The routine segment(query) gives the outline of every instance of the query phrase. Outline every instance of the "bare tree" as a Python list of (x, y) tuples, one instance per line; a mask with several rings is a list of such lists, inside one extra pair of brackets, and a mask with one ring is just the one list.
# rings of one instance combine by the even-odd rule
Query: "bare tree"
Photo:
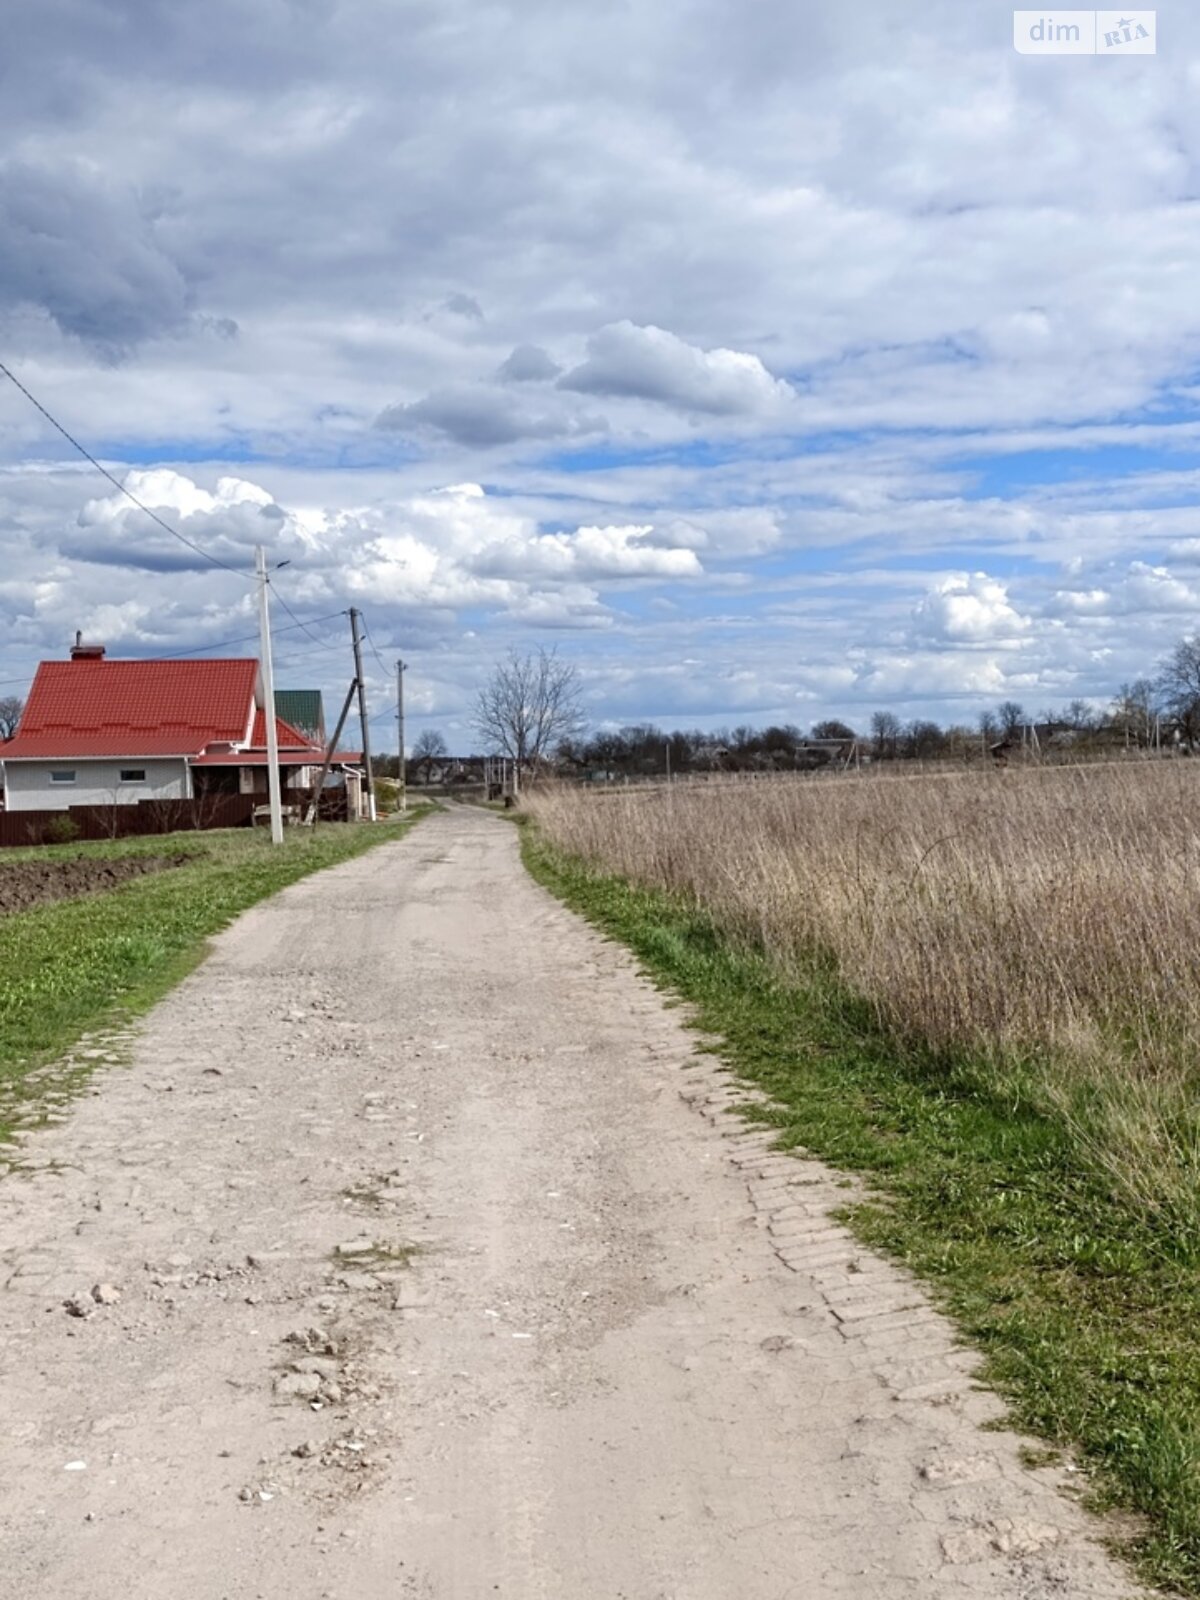
[(1189, 748), (1195, 748), (1200, 741), (1200, 633), (1178, 643), (1161, 668), (1157, 686), (1181, 736)]
[(10, 695), (0, 698), (0, 739), (11, 739), (17, 730), (24, 707), (24, 701), (18, 696)]
[(1006, 701), (1001, 703), (997, 709), (997, 714), (1002, 732), (1005, 737), (1011, 739), (1015, 738), (1023, 724), (1027, 721), (1025, 710), (1019, 703), (1012, 701)]
[(871, 731), (875, 754), (878, 759), (894, 759), (897, 754), (898, 744), (901, 734), (901, 724), (899, 718), (891, 711), (881, 710), (873, 713), (871, 717)]
[(488, 748), (513, 760), (518, 772), (544, 757), (563, 740), (578, 734), (585, 723), (579, 704), (581, 688), (577, 668), (559, 658), (557, 651), (541, 648), (523, 655), (515, 649), (494, 668), (491, 678), (478, 696), (473, 725)]
[(434, 729), (423, 730), (413, 746), (412, 763), (424, 772), (423, 782), (428, 786), (433, 765), (438, 760), (448, 755), (448, 747), (443, 736)]
[(1094, 709), (1088, 701), (1077, 697), (1071, 701), (1065, 709), (1063, 716), (1072, 729), (1079, 731), (1091, 731), (1096, 725), (1097, 718)]
[(1156, 686), (1148, 679), (1143, 677), (1121, 685), (1110, 709), (1109, 717), (1112, 728), (1124, 737), (1126, 744), (1138, 747), (1148, 747), (1153, 743), (1155, 724), (1158, 713)]

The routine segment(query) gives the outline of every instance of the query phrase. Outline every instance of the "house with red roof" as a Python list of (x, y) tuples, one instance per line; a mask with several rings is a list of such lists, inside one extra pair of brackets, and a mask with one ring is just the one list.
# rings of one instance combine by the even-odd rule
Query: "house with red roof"
[[(253, 659), (109, 660), (103, 645), (85, 645), (78, 637), (67, 661), (41, 662), (14, 738), (0, 743), (7, 811), (132, 804), (146, 800), (190, 800), (218, 794), (268, 795), (265, 710), (259, 662)], [(277, 715), (276, 728), (285, 802), (316, 783), (325, 757), (325, 749)], [(343, 774), (358, 765), (359, 755), (339, 752), (336, 765)]]

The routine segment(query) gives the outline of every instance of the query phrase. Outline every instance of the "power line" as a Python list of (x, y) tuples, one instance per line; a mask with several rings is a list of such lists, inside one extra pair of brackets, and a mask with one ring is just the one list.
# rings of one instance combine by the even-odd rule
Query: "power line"
[[(258, 642), (260, 634), (256, 634), (217, 642), (190, 650), (172, 652), (171, 656), (161, 659), (174, 659), (206, 653), (208, 651), (231, 647), (248, 642)], [(315, 625), (332, 620), (345, 613), (335, 612), (323, 617), (307, 619), (307, 623), (297, 619), (293, 625), (272, 628), (272, 636), (296, 631), (297, 628), (306, 629), (308, 625)]]
[(115, 488), (168, 534), (214, 565), (246, 581), (251, 581), (251, 575), (226, 563), (178, 531), (138, 498), (71, 434), (28, 389), (1, 360), (0, 374), (8, 378), (36, 409), (68, 442), (88, 462)]
[[(168, 656), (149, 656), (128, 658), (135, 660), (173, 660), (200, 655), (208, 652), (228, 648), (247, 643), (257, 643), (260, 636), (256, 633), (185, 650), (174, 651)], [(0, 688), (15, 684), (31, 684), (34, 676), (27, 674), (21, 677), (0, 681)], [(273, 635), (290, 633), (306, 625), (298, 620), (296, 624), (272, 629)], [(321, 617), (307, 619), (307, 624), (314, 625), (333, 620), (345, 612), (336, 612)], [(292, 660), (301, 659), (293, 655)]]
[[(210, 563), (244, 580), (251, 578), (249, 574), (226, 563), (180, 532), (134, 494), (119, 480), (69, 431), (4, 363), (0, 360), (0, 374), (8, 378), (53, 428), (121, 494), (168, 534)], [(324, 650), (337, 650), (336, 646), (312, 633), (309, 624), (299, 618), (272, 582), (276, 599), (293, 624)], [(314, 625), (346, 613), (342, 611), (320, 619), (311, 619)], [(227, 643), (252, 642), (255, 635)], [(179, 652), (180, 655), (204, 653), (200, 650), (192, 652)], [(275, 632), (291, 631), (276, 628)]]
[[(309, 638), (320, 647), (327, 650), (338, 650), (337, 646), (326, 640), (322, 640), (310, 632), (308, 626), (300, 620), (269, 577), (268, 583), (275, 595), (276, 600), (285, 612), (290, 616), (297, 627), (304, 631)], [(345, 610), (333, 614), (329, 617), (315, 620), (320, 621), (331, 620), (331, 616), (342, 616), (347, 614)]]
[(390, 678), (391, 670), (384, 661), (378, 649), (375, 644), (369, 628), (364, 619), (364, 628), (365, 636), (378, 663), (384, 674)]

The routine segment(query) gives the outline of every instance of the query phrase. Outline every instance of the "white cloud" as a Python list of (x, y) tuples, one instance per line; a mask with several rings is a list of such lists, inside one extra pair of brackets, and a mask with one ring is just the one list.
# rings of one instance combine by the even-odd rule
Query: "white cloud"
[[(199, 31), (187, 7), (159, 7), (139, 38), (138, 94), (128, 94), (128, 51), (102, 9), (56, 0), (11, 0), (0, 196), (0, 335), (18, 373), (112, 467), (174, 461), (130, 481), (164, 516), (241, 571), (259, 541), (290, 562), (278, 586), (307, 615), (358, 603), (415, 658), (412, 701), (430, 711), (467, 704), (483, 662), (542, 628), (574, 627), (597, 696), (609, 688), (625, 710), (784, 715), (803, 693), (841, 713), (894, 689), (915, 711), (1003, 696), (1092, 695), (1146, 668), (1196, 616), (1200, 242), (1193, 193), (1200, 138), (1194, 71), (1200, 12), (1172, 17), (1172, 57), (1124, 64), (1120, 94), (1090, 71), (1036, 72), (1013, 56), (988, 9), (934, 0), (918, 14), (881, 0), (804, 23), (780, 0), (745, 8), (694, 0), (608, 11), (463, 0), (411, 7), (400, 30), (377, 0), (282, 0), (272, 9), (212, 0)], [(253, 594), (62, 463), (67, 447), (14, 390), (0, 402), (0, 499), (6, 566), (0, 589), (0, 674), (10, 676), (89, 625), (135, 648), (186, 648), (253, 629)], [(438, 488), (485, 479), (487, 494)]]
[(720, 416), (754, 416), (780, 411), (792, 397), (790, 386), (770, 374), (757, 356), (728, 349), (703, 350), (656, 326), (638, 326), (627, 320), (603, 328), (588, 339), (586, 360), (559, 379), (559, 387), (591, 394), (655, 401), (684, 410)]
[(550, 382), (561, 373), (561, 367), (539, 346), (525, 343), (515, 347), (497, 370), (497, 377), (504, 382)]
[(959, 573), (944, 578), (916, 604), (913, 614), (914, 632), (924, 637), (958, 643), (979, 643), (1013, 639), (1027, 633), (1031, 623), (1012, 606), (1006, 585), (984, 573)]
[(651, 526), (633, 526), (581, 527), (573, 533), (560, 532), (540, 534), (531, 539), (523, 529), (520, 538), (499, 541), (482, 554), (481, 568), (498, 574), (551, 577), (684, 579), (701, 576), (703, 569), (692, 550), (660, 547), (646, 542), (654, 530)]
[(378, 428), (396, 432), (427, 430), (444, 435), (462, 446), (486, 448), (533, 440), (548, 441), (604, 432), (606, 425), (604, 419), (560, 404), (543, 404), (536, 407), (517, 402), (509, 390), (480, 384), (464, 384), (433, 392), (419, 401), (388, 406), (377, 419)]
[(1115, 591), (1114, 597), (1117, 608), (1131, 615), (1174, 615), (1195, 617), (1200, 610), (1200, 586), (1188, 583), (1163, 566), (1138, 561), (1131, 564), (1127, 574)]
[[(274, 505), (273, 497), (259, 485), (234, 477), (218, 478), (214, 493), (207, 491), (185, 475), (168, 468), (129, 471), (123, 478), (124, 487), (141, 502), (156, 510), (176, 513), (182, 520), (195, 515), (213, 517), (233, 508), (245, 507), (268, 508)], [(79, 524), (85, 527), (113, 524), (137, 513), (128, 498), (110, 493), (107, 497), (88, 499), (79, 515)]]
[(658, 542), (696, 550), (718, 557), (746, 557), (760, 555), (780, 545), (782, 536), (780, 512), (768, 506), (706, 511), (673, 519), (654, 531)]
[(38, 310), (46, 315), (64, 336), (83, 341), (107, 358), (122, 353), (143, 339), (183, 329), (192, 310), (193, 292), (186, 275), (159, 237), (152, 211), (129, 185), (109, 178), (89, 159), (32, 162), (11, 159), (0, 164), (0, 311)]
[(1108, 589), (1096, 587), (1083, 590), (1060, 590), (1055, 592), (1045, 608), (1047, 616), (1089, 615), (1096, 616), (1107, 614), (1112, 608), (1112, 594)]

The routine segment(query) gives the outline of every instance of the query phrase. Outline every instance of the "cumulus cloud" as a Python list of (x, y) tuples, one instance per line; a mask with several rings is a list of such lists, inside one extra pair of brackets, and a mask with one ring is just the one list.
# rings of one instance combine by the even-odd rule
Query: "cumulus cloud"
[(432, 432), (469, 448), (491, 448), (526, 441), (547, 441), (580, 437), (605, 431), (605, 419), (559, 406), (534, 406), (515, 401), (511, 393), (501, 388), (464, 384), (433, 392), (419, 401), (389, 406), (378, 417), (376, 427), (391, 432)]
[(1036, 685), (1036, 675), (1013, 675), (1001, 659), (983, 654), (946, 654), (939, 656), (888, 652), (873, 657), (860, 671), (855, 686), (861, 701), (886, 704), (916, 700), (926, 703), (941, 701), (951, 703), (974, 698), (991, 701), (1007, 696), (1014, 696)]
[(478, 484), (462, 484), (388, 508), (386, 529), (374, 530), (379, 516), (373, 512), (360, 528), (366, 544), (351, 581), (362, 590), (390, 598), (423, 594), (434, 604), (489, 606), (528, 618), (536, 612), (571, 615), (598, 614), (602, 609), (594, 585), (618, 580), (694, 578), (703, 571), (694, 552), (660, 548), (647, 541), (652, 531), (648, 526), (579, 527), (573, 531), (542, 531), (530, 517), (488, 497)]
[(270, 544), (280, 561), (303, 554), (306, 547), (296, 524), (290, 521), (264, 488), (243, 478), (219, 477), (213, 491), (204, 490), (188, 476), (164, 467), (125, 473), (126, 490), (191, 542), (185, 545), (121, 493), (86, 501), (72, 526), (59, 539), (60, 552), (73, 560), (160, 573), (213, 571), (213, 559), (242, 571), (251, 571), (255, 544)]
[(145, 339), (180, 330), (188, 320), (193, 294), (183, 272), (159, 240), (152, 220), (133, 193), (78, 162), (36, 164), (12, 160), (0, 165), (0, 309), (32, 308), (44, 314), (65, 334), (84, 341), (106, 355), (122, 354)]
[(780, 545), (783, 538), (781, 513), (773, 507), (741, 507), (723, 510), (710, 510), (672, 519), (655, 530), (659, 542), (705, 552), (715, 556), (759, 556)]
[(963, 644), (982, 643), (1017, 638), (1028, 631), (1031, 623), (1011, 605), (1006, 585), (984, 573), (955, 574), (942, 579), (917, 604), (913, 612), (914, 632), (921, 636)]
[[(544, 626), (589, 629), (588, 669), (629, 715), (742, 708), (787, 714), (801, 692), (840, 714), (893, 692), (934, 713), (942, 702), (1105, 694), (1160, 655), (1197, 614), (1196, 439), (1200, 248), (1193, 196), (1200, 132), (1191, 77), (1158, 61), (1128, 62), (1120, 96), (1096, 74), (1029, 72), (1010, 55), (987, 9), (934, 0), (915, 18), (880, 0), (802, 28), (781, 0), (738, 8), (691, 0), (607, 12), (465, 1), (411, 8), (398, 31), (378, 1), (281, 0), (270, 8), (211, 0), (199, 29), (187, 7), (145, 6), (137, 95), (130, 95), (127, 41), (104, 10), (63, 0), (10, 0), (4, 105), (10, 159), (0, 170), (0, 313), (6, 345), (32, 388), (115, 469), (174, 460), (181, 479), (142, 483), (149, 502), (240, 570), (260, 538), (291, 560), (280, 591), (315, 612), (356, 602), (415, 654), (412, 700), (428, 711), (469, 701), (483, 662)], [(8, 677), (94, 619), (135, 648), (189, 648), (253, 628), (252, 592), (191, 555), (127, 505), (78, 513), (96, 491), (60, 467), (66, 447), (14, 393), (0, 409), (1, 674)], [(1171, 23), (1176, 63), (1200, 49), (1200, 14), (1183, 8)], [(268, 501), (220, 489), (231, 476), (269, 491)], [(436, 487), (483, 475), (487, 495)], [(653, 674), (686, 657), (699, 669)]]
[(497, 370), (497, 378), (503, 382), (548, 382), (560, 375), (562, 369), (542, 347), (531, 344), (517, 345)]
[[(631, 584), (677, 583), (704, 577), (695, 552), (656, 545), (649, 524), (543, 528), (533, 516), (471, 483), (340, 508), (279, 501), (260, 483), (224, 475), (209, 488), (182, 472), (161, 468), (127, 473), (125, 487), (187, 537), (235, 570), (218, 569), (179, 543), (119, 493), (88, 499), (65, 540), (56, 514), (9, 551), (10, 573), (0, 587), (0, 619), (18, 617), (53, 649), (77, 627), (89, 629), (118, 649), (177, 648), (229, 635), (234, 618), (253, 622), (252, 546), (266, 543), (273, 563), (285, 557), (290, 567), (278, 580), (280, 591), (302, 615), (338, 613), (350, 599), (365, 607), (378, 630), (387, 616), (403, 617), (406, 648), (440, 649), (460, 631), (459, 614), (469, 611), (503, 627), (610, 628), (614, 621), (613, 597)], [(128, 595), (140, 576), (170, 573), (171, 587)], [(108, 567), (123, 569), (116, 582), (101, 576)], [(285, 615), (276, 618), (285, 633), (296, 633)], [(72, 473), (62, 487), (79, 483)]]
[(603, 328), (588, 340), (586, 361), (559, 378), (559, 387), (592, 394), (654, 401), (682, 409), (717, 416), (749, 416), (780, 409), (793, 394), (789, 386), (769, 373), (757, 356), (727, 349), (703, 350), (661, 328), (622, 321)]
[(447, 297), (443, 304), (443, 309), (450, 314), (481, 323), (484, 319), (484, 312), (478, 300), (470, 295), (458, 292)]
[(1200, 588), (1166, 566), (1137, 560), (1122, 570), (1108, 570), (1104, 585), (1056, 590), (1044, 610), (1051, 616), (1140, 616), (1146, 618), (1194, 617), (1200, 609)]
[(585, 578), (639, 578), (684, 579), (701, 576), (703, 569), (696, 554), (689, 549), (665, 548), (646, 542), (654, 531), (650, 525), (640, 526), (583, 526), (573, 533), (560, 532), (540, 534), (532, 539), (499, 543), (484, 555), (483, 567), (496, 573)]
[(1107, 614), (1112, 608), (1112, 595), (1108, 589), (1097, 587), (1085, 589), (1056, 591), (1045, 607), (1045, 614), (1049, 616), (1097, 616)]
[(200, 551), (225, 564), (251, 570), (255, 545), (269, 542), (280, 559), (302, 552), (303, 545), (284, 513), (265, 489), (249, 481), (229, 476), (220, 478), (211, 493), (174, 469), (160, 468), (128, 472), (123, 481), (130, 494), (192, 542), (188, 545), (175, 538), (123, 494), (89, 499), (78, 513), (74, 527), (63, 534), (58, 548), (63, 555), (77, 560), (154, 571), (211, 571), (213, 564)]

